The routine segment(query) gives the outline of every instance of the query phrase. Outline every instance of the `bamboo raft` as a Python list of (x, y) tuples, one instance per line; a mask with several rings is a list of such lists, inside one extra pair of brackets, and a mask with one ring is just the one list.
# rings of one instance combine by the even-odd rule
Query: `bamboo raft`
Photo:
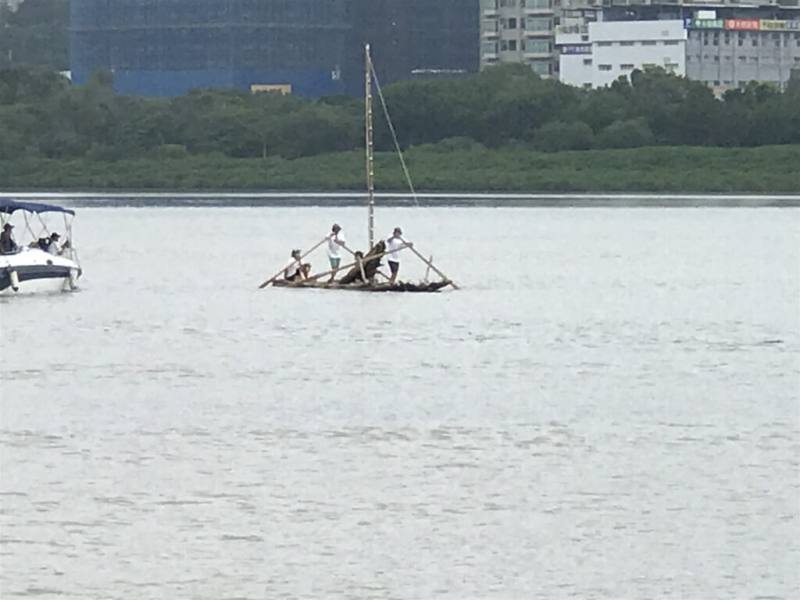
[[(271, 286), (275, 287), (301, 289), (341, 290), (384, 293), (389, 292), (420, 293), (434, 293), (448, 286), (458, 289), (457, 285), (445, 275), (411, 245), (406, 242), (404, 247), (409, 249), (432, 270), (442, 277), (440, 281), (431, 282), (425, 281), (417, 283), (399, 281), (394, 283), (377, 281), (377, 275), (389, 279), (379, 268), (381, 259), (387, 255), (384, 242), (380, 241), (363, 257), (346, 246), (342, 246), (355, 258), (355, 261), (336, 270), (331, 270), (302, 279), (291, 281), (281, 277), (285, 270), (283, 269), (270, 279), (261, 284), (260, 288)], [(349, 269), (343, 277), (337, 281), (319, 281), (334, 274)], [(321, 246), (328, 238), (324, 239), (302, 255), (301, 260)]]
[[(448, 286), (459, 289), (457, 285), (433, 264), (433, 257), (426, 258), (411, 244), (399, 237), (403, 245), (399, 250), (408, 249), (427, 266), (425, 280), (419, 283), (394, 281), (380, 270), (380, 259), (388, 254), (384, 240), (374, 243), (374, 159), (373, 136), (373, 77), (402, 168), (412, 193), (416, 199), (413, 185), (375, 72), (370, 53), (370, 45), (365, 45), (365, 125), (368, 222), (368, 246), (370, 250), (365, 255), (360, 252), (355, 252), (342, 243), (342, 247), (355, 258), (353, 263), (336, 269), (309, 276), (302, 260), (311, 254), (332, 238), (326, 237), (298, 257), (301, 268), (296, 278), (287, 279), (284, 273), (296, 263), (291, 263), (260, 285), (260, 289), (270, 286), (274, 287), (300, 289), (342, 290), (370, 292), (434, 293)], [(440, 277), (440, 281), (428, 282), (428, 275), (432, 271)], [(346, 274), (337, 281), (333, 280), (341, 271)], [(377, 281), (378, 276), (389, 281)], [(331, 278), (325, 282), (319, 281), (325, 277)]]

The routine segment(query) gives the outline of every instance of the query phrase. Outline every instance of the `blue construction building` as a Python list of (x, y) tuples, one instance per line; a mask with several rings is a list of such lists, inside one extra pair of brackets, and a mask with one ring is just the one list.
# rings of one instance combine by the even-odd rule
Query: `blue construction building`
[(74, 83), (84, 84), (97, 69), (112, 72), (116, 91), (125, 95), (176, 96), (198, 88), (276, 89), (313, 97), (346, 93), (357, 94), (361, 92), (362, 44), (368, 40), (374, 45), (378, 67), (387, 83), (423, 74), (470, 72), (478, 69), (479, 10), (477, 0), (239, 0), (78, 0), (71, 2), (71, 70)]

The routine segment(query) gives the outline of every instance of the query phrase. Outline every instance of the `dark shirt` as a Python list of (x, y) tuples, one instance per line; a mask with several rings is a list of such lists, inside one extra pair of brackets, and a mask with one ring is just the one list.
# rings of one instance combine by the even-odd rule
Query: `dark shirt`
[(0, 234), (0, 252), (5, 253), (13, 253), (17, 251), (18, 247), (16, 243), (13, 239), (12, 235), (10, 231), (3, 231)]

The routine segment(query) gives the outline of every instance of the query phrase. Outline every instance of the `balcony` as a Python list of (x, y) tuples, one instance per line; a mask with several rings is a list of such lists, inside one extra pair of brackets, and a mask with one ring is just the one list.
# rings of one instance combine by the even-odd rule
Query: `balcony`
[(551, 59), (553, 56), (552, 52), (544, 51), (538, 52), (540, 51), (525, 51), (523, 55), (525, 59), (530, 60), (538, 60)]
[(482, 35), (483, 39), (490, 40), (492, 40), (499, 39), (500, 35), (500, 32), (496, 30), (491, 30), (487, 31), (484, 31)]
[(554, 10), (552, 7), (534, 8), (525, 8), (525, 15), (528, 17), (545, 16), (549, 16), (554, 14)]
[(497, 9), (485, 9), (482, 14), (483, 14), (483, 17), (488, 18), (498, 18), (499, 16), (499, 10)]
[(553, 37), (554, 33), (553, 29), (549, 28), (544, 29), (539, 29), (531, 30), (529, 29), (525, 31), (525, 37), (528, 38)]

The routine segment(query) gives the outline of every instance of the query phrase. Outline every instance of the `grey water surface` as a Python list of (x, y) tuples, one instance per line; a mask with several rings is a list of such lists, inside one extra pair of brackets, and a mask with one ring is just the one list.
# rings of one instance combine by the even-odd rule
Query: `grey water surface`
[[(291, 248), (313, 246), (337, 220), (355, 249), (366, 244), (362, 208), (79, 208), (75, 240), (85, 271), (78, 293), (0, 299), (0, 597), (93, 599), (362, 598), (430, 599), (794, 599), (800, 597), (800, 215), (798, 209), (382, 208), (377, 213), (381, 235), (396, 225), (464, 289), (433, 295), (391, 295), (256, 288), (283, 265)], [(408, 253), (401, 274), (418, 279), (426, 270)], [(325, 269), (326, 257), (315, 254), (313, 268)]]

